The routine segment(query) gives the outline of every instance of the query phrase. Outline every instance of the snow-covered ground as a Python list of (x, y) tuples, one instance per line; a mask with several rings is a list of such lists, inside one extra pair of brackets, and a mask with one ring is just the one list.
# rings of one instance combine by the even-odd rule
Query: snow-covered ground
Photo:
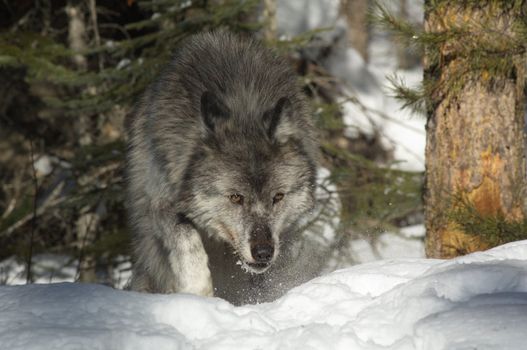
[(220, 299), (179, 294), (169, 295), (155, 295), (121, 291), (98, 285), (67, 283), (0, 287), (0, 350), (61, 349), (239, 349), (328, 349), (332, 350), (345, 349), (427, 349), (525, 349), (525, 330), (527, 326), (527, 241), (521, 241), (451, 260), (401, 259), (377, 261), (334, 272), (293, 289), (273, 303), (235, 307)]
[[(383, 259), (414, 258), (425, 258), (423, 238), (426, 230), (422, 224), (402, 228), (399, 232), (386, 232), (379, 234), (376, 240), (370, 241), (363, 238), (353, 240), (350, 245), (350, 253), (344, 256), (332, 256), (322, 268), (322, 272), (332, 271), (338, 268), (348, 267), (351, 263), (358, 264)], [(52, 254), (42, 254), (32, 257), (32, 272), (35, 283), (45, 283), (74, 282), (78, 276), (78, 260), (69, 256)], [(330, 226), (324, 225), (321, 237), (316, 232), (308, 233), (309, 244), (303, 246), (303, 256), (309, 255), (295, 265), (302, 264), (313, 259), (319, 258), (318, 255), (327, 255), (328, 246), (334, 237), (334, 233)], [(0, 285), (26, 285), (26, 262), (12, 257), (0, 262)], [(129, 257), (122, 256), (119, 263), (111, 270), (110, 275), (106, 277), (108, 284), (120, 289), (125, 288), (131, 276), (131, 263)], [(306, 266), (294, 266), (295, 271), (303, 271)]]
[(362, 263), (371, 262), (376, 260), (406, 258), (425, 258), (424, 242), (423, 241), (425, 233), (424, 225), (414, 225), (402, 228), (399, 232), (386, 232), (382, 233), (372, 242), (368, 241), (363, 238), (354, 240), (350, 243), (350, 247), (353, 260), (357, 263)]
[[(77, 258), (65, 255), (51, 254), (38, 254), (33, 257), (31, 266), (33, 281), (40, 284), (47, 283), (74, 282), (78, 277), (79, 264)], [(26, 284), (26, 270), (27, 262), (22, 260), (11, 257), (0, 262), (0, 285), (21, 285)], [(117, 288), (122, 289), (126, 286), (131, 276), (131, 265), (130, 258), (126, 256), (120, 256), (116, 259), (117, 265), (110, 271), (109, 276), (105, 276), (109, 284)]]
[[(424, 260), (423, 224), (384, 233), (372, 242), (359, 238), (349, 245), (353, 262), (363, 264), (330, 273), (291, 290), (273, 303), (235, 307), (220, 299), (183, 295), (149, 295), (117, 290), (99, 285), (61, 283), (75, 280), (78, 262), (70, 257), (49, 255), (35, 256), (32, 267), (38, 283), (57, 283), (25, 285), (24, 262), (11, 259), (0, 262), (0, 284), (14, 285), (0, 287), (0, 350), (35, 349), (369, 349), (523, 349), (524, 330), (527, 325), (527, 242), (520, 242), (450, 261)], [(290, 1), (278, 0), (278, 23), (280, 35), (287, 37), (320, 27), (335, 28), (321, 34), (321, 40), (338, 38), (332, 52), (321, 64), (342, 83), (346, 95), (356, 98), (360, 103), (345, 101), (347, 96), (342, 96), (344, 117), (350, 135), (378, 133), (384, 146), (392, 151), (399, 168), (420, 171), (424, 170), (424, 118), (400, 110), (400, 103), (387, 95), (387, 76), (395, 71), (412, 86), (422, 78), (422, 69), (397, 70), (394, 47), (389, 38), (373, 35), (370, 45), (370, 61), (366, 64), (357, 52), (347, 45), (338, 12), (339, 0)], [(130, 275), (130, 263), (123, 257), (123, 262), (110, 273), (113, 285), (122, 289)], [(417, 21), (422, 15), (422, 0), (409, 0), (410, 12)], [(335, 262), (332, 267), (349, 266)], [(323, 238), (333, 233), (324, 231)]]

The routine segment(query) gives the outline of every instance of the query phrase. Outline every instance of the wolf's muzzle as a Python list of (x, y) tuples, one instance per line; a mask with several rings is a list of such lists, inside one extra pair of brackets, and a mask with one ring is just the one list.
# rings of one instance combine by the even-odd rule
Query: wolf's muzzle
[(262, 243), (264, 244), (256, 244), (251, 247), (251, 254), (256, 263), (266, 264), (270, 262), (271, 262), (272, 259), (274, 254), (274, 246), (270, 244), (266, 243)]
[(257, 218), (255, 221), (256, 223), (253, 228), (251, 233), (250, 244), (250, 249), (252, 257), (256, 264), (269, 264), (272, 260), (274, 256), (275, 251), (274, 244), (271, 231), (267, 223), (261, 218)]

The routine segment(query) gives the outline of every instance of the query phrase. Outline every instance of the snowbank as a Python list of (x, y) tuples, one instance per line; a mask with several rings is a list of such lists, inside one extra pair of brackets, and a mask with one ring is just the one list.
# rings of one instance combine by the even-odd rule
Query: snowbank
[(0, 349), (238, 349), (475, 349), (524, 349), (527, 320), (527, 240), (452, 260), (403, 259), (379, 261), (337, 271), (296, 288), (273, 303), (235, 307), (220, 299), (183, 295), (151, 295), (115, 290), (104, 286), (63, 283), (57, 284), (0, 287)]

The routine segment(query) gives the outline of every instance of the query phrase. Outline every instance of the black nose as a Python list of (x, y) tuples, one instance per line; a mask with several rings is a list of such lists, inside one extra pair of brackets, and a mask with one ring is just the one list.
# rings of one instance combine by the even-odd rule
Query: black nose
[(257, 263), (269, 263), (272, 259), (274, 253), (274, 249), (273, 245), (267, 244), (256, 244), (251, 248), (251, 252), (252, 256)]

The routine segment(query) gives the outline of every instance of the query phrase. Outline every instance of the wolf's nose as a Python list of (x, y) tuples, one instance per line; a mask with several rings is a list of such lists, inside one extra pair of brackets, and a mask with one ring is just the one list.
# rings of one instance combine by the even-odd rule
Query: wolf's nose
[(274, 248), (272, 245), (268, 244), (257, 244), (251, 248), (251, 252), (252, 256), (257, 263), (269, 263), (272, 259), (274, 252)]

